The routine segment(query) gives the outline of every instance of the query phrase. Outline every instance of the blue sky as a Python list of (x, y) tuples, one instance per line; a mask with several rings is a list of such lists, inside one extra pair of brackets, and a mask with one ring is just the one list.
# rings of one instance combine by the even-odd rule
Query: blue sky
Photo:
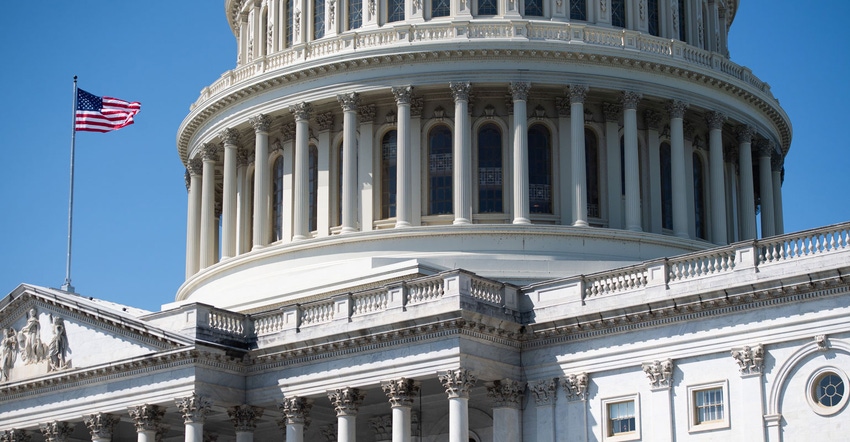
[[(133, 126), (107, 134), (77, 133), (72, 282), (80, 294), (153, 310), (172, 300), (184, 277), (186, 197), (182, 166), (176, 152), (176, 130), (202, 89), (235, 65), (235, 41), (225, 21), (223, 1), (189, 0), (162, 2), (135, 2), (100, 0), (46, 2), (34, 15), (31, 2), (10, 2), (3, 7), (7, 21), (0, 29), (0, 52), (3, 62), (0, 81), (7, 89), (0, 125), (4, 169), (0, 180), (0, 294), (9, 292), (22, 282), (58, 288), (65, 280), (70, 142), (72, 120), (73, 76), (78, 75), (80, 87), (92, 93), (142, 102), (142, 110)], [(786, 231), (797, 231), (850, 220), (850, 144), (846, 132), (850, 124), (850, 52), (847, 48), (844, 18), (850, 15), (850, 2), (839, 0), (820, 1), (817, 8), (804, 6), (797, 0), (742, 0), (730, 36), (731, 60), (746, 66), (769, 84), (793, 122), (794, 132), (791, 150), (786, 160), (786, 180), (783, 189)]]

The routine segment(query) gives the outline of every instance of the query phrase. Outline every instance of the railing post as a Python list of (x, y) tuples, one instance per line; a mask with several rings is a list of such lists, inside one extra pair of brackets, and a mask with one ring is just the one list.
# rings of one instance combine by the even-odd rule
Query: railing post
[(662, 258), (660, 259), (654, 260), (647, 263), (647, 288), (652, 287), (663, 286), (666, 290), (668, 287), (668, 283), (669, 267), (667, 258)]
[(298, 331), (301, 321), (301, 309), (299, 303), (294, 305), (286, 306), (282, 308), (282, 313), (283, 319), (282, 330), (294, 330)]
[(505, 309), (515, 311), (519, 310), (518, 301), (518, 291), (516, 287), (504, 285), (502, 290), (503, 304)]
[(351, 294), (342, 294), (344, 295), (339, 295), (332, 298), (333, 302), (333, 321), (339, 321), (350, 322), (352, 314), (352, 299)]
[(447, 298), (455, 296), (460, 296), (467, 297), (471, 295), (471, 279), (469, 275), (461, 272), (451, 272), (443, 276), (444, 286), (444, 297)]
[(736, 246), (735, 253), (735, 272), (746, 270), (758, 271), (758, 244), (755, 240), (747, 242), (740, 243)]
[(400, 285), (391, 287), (388, 288), (387, 293), (388, 298), (387, 303), (387, 310), (403, 310), (407, 303), (405, 286), (401, 283)]

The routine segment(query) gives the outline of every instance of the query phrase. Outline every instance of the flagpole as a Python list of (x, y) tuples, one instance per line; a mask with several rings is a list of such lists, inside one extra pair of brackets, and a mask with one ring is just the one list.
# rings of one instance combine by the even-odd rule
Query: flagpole
[(77, 101), (77, 76), (74, 76), (73, 86), (74, 86), (73, 98), (72, 125), (71, 147), (70, 156), (70, 178), (69, 195), (68, 226), (67, 253), (66, 262), (66, 273), (65, 280), (60, 290), (70, 293), (75, 293), (74, 288), (71, 284), (71, 268), (72, 246), (73, 201), (74, 193), (74, 174), (75, 152), (76, 119)]

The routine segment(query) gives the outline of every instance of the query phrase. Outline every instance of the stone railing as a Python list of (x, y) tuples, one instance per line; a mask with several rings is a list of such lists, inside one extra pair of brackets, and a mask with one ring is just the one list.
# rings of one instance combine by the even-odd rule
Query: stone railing
[(207, 315), (209, 328), (218, 332), (235, 336), (236, 337), (245, 337), (250, 328), (246, 323), (246, 319), (244, 315), (223, 310), (215, 309), (211, 309)]
[[(301, 62), (360, 51), (365, 57), (369, 51), (397, 46), (407, 47), (442, 42), (450, 44), (452, 50), (464, 50), (463, 41), (481, 42), (484, 38), (490, 41), (501, 39), (515, 41), (522, 39), (570, 44), (577, 43), (581, 45), (576, 54), (583, 57), (588, 55), (586, 48), (590, 46), (627, 50), (629, 56), (635, 52), (676, 60), (699, 66), (743, 82), (772, 97), (769, 86), (754, 76), (748, 68), (740, 66), (719, 54), (697, 48), (681, 41), (657, 37), (637, 31), (563, 22), (549, 22), (529, 20), (495, 20), (490, 19), (458, 22), (432, 22), (417, 24), (402, 24), (374, 29), (349, 32), (297, 45), (255, 60), (226, 73), (218, 80), (202, 90), (199, 98), (191, 107), (196, 107), (229, 88), (263, 73), (296, 66)], [(533, 47), (526, 47), (525, 51), (536, 52)], [(556, 48), (549, 46), (547, 52)], [(565, 45), (562, 50), (570, 51)]]
[(815, 255), (820, 255), (842, 250), (850, 249), (850, 223), (835, 225), (799, 233), (768, 238), (759, 242), (758, 264), (765, 264), (788, 261)]

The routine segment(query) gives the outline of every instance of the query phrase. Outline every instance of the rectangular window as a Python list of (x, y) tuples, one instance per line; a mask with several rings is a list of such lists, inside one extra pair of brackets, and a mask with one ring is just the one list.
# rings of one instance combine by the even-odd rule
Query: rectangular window
[(287, 0), (286, 5), (286, 34), (285, 43), (287, 48), (291, 47), (293, 43), (293, 0)]
[(403, 21), (405, 17), (404, 8), (404, 0), (388, 0), (388, 15), (387, 22), (392, 22)]
[(612, 0), (611, 5), (611, 12), (612, 16), (611, 18), (613, 26), (622, 28), (626, 28), (626, 9), (625, 0)]
[(635, 412), (635, 405), (634, 401), (623, 402), (608, 404), (608, 436), (615, 436), (636, 431)]
[(587, 21), (587, 9), (586, 0), (570, 0), (570, 19), (572, 20)]
[(497, 15), (497, 5), (495, 0), (478, 0), (478, 9), (477, 14), (480, 16), (484, 16)]
[(362, 0), (349, 0), (348, 5), (348, 29), (351, 30), (359, 28), (362, 26), (362, 7), (363, 3)]
[(648, 30), (651, 35), (656, 36), (660, 36), (659, 19), (659, 7), (658, 0), (648, 0), (647, 6), (648, 10)]
[(441, 17), (450, 15), (450, 4), (449, 0), (432, 0), (432, 4), (431, 17)]
[(314, 24), (313, 35), (314, 39), (319, 39), (324, 36), (325, 28), (325, 0), (314, 0), (314, 15), (313, 26)]
[(728, 402), (728, 389), (726, 381), (717, 382), (688, 386), (688, 398), (690, 411), (689, 428), (689, 432), (695, 432), (720, 429), (729, 427), (729, 420), (728, 413), (726, 409)]

